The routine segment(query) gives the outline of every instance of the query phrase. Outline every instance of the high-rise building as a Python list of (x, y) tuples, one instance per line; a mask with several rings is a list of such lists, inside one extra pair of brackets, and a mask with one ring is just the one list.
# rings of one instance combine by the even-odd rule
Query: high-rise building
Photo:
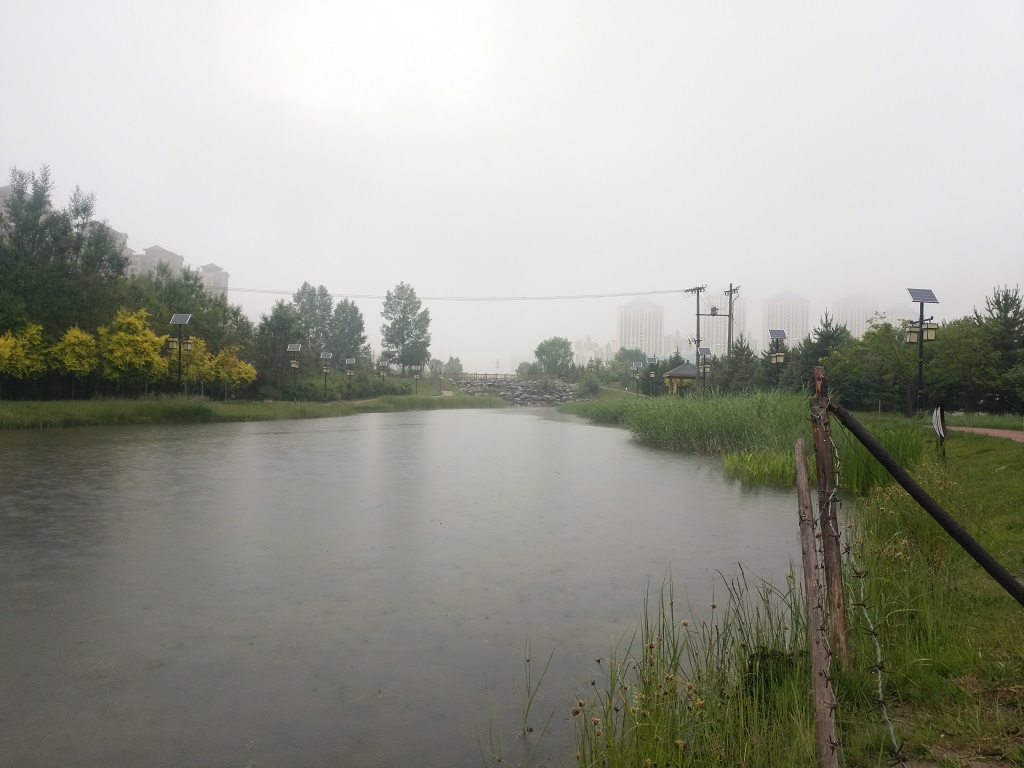
[(167, 263), (173, 276), (180, 276), (184, 267), (184, 257), (156, 245), (149, 248), (145, 248), (143, 253), (138, 256), (138, 273), (143, 274), (154, 271), (161, 262)]
[(638, 348), (651, 356), (662, 355), (662, 333), (664, 308), (647, 299), (639, 299), (618, 308), (618, 336), (621, 346), (629, 348)]
[(202, 266), (199, 271), (206, 291), (215, 295), (226, 296), (228, 286), (229, 274), (216, 264), (211, 263)]
[(880, 313), (878, 306), (873, 300), (858, 296), (850, 296), (836, 302), (830, 307), (835, 325), (844, 325), (855, 338), (860, 339), (868, 327), (870, 321), (875, 315)]
[(590, 335), (583, 339), (576, 339), (574, 346), (574, 363), (579, 367), (585, 367), (590, 361), (595, 359), (607, 361), (613, 356), (610, 350), (610, 344), (601, 344), (591, 340)]
[(762, 322), (761, 339), (762, 349), (768, 349), (768, 330), (773, 329), (780, 329), (786, 331), (789, 346), (801, 341), (808, 335), (810, 330), (809, 319), (809, 302), (805, 299), (790, 291), (786, 291), (762, 302)]

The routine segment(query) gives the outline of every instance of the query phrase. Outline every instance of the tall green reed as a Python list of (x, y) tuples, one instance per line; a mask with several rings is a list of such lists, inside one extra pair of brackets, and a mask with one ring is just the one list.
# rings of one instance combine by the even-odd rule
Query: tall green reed
[(586, 767), (742, 765), (748, 766), (813, 765), (813, 718), (807, 676), (806, 629), (800, 591), (791, 575), (783, 592), (743, 573), (727, 583), (725, 605), (710, 605), (710, 612), (691, 610), (687, 619), (677, 620), (672, 582), (667, 578), (656, 604), (645, 600), (643, 624), (629, 640), (613, 648), (609, 659), (602, 660), (600, 686), (595, 678), (590, 701), (580, 697), (571, 710), (575, 725), (578, 765)]

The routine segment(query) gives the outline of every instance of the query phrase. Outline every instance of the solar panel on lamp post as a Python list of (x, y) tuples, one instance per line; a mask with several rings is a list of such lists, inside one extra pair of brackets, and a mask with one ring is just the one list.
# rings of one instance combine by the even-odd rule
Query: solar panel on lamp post
[(412, 365), (411, 368), (414, 373), (414, 395), (418, 395), (418, 382), (420, 375), (421, 365)]
[(297, 370), (299, 366), (299, 362), (296, 358), (296, 354), (301, 350), (301, 343), (291, 343), (287, 345), (287, 352), (291, 354), (290, 365), (293, 371), (293, 401), (297, 402)]
[(182, 340), (183, 327), (189, 322), (191, 315), (183, 313), (175, 313), (170, 320), (170, 324), (178, 326), (178, 337), (175, 345), (178, 351), (178, 379), (177, 386), (178, 392), (180, 395), (182, 384), (182, 360), (183, 338)]
[[(923, 362), (925, 333), (926, 329), (925, 325), (924, 308), (925, 303), (939, 303), (932, 289), (921, 289), (907, 288), (912, 301), (919, 304), (919, 318), (916, 339), (918, 350), (918, 388), (915, 406), (917, 410), (923, 410), (924, 406), (923, 379)], [(930, 317), (926, 319), (930, 321), (934, 318)], [(934, 339), (934, 329), (930, 329), (933, 333)]]

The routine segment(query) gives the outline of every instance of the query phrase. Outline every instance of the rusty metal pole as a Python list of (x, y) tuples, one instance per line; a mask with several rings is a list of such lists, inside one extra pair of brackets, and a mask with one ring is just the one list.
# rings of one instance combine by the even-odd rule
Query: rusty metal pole
[(837, 510), (838, 505), (827, 393), (827, 384), (823, 367), (817, 365), (813, 370), (816, 394), (811, 403), (811, 418), (817, 477), (819, 526), (822, 543), (827, 595), (827, 609), (831, 647), (844, 669), (848, 667), (848, 651), (842, 558)]

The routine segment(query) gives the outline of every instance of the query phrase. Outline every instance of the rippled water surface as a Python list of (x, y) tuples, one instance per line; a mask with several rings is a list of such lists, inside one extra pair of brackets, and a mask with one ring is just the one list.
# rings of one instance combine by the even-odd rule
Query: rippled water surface
[(756, 574), (778, 578), (797, 557), (795, 500), (790, 492), (746, 491), (724, 480), (717, 461), (646, 449), (621, 430), (584, 425), (547, 412), (512, 410), (371, 414), (341, 419), (220, 425), (101, 428), (0, 433), (4, 488), (0, 522), (0, 765), (279, 766), (481, 766), (480, 748), (500, 729), (507, 758), (527, 746), (516, 737), (525, 640), (532, 644), (536, 676), (551, 650), (555, 655), (534, 709), (537, 728), (556, 711), (541, 751), (554, 762), (572, 754), (568, 707), (617, 638), (634, 630), (649, 586), (656, 592), (668, 570), (695, 610), (704, 610), (739, 560)]

